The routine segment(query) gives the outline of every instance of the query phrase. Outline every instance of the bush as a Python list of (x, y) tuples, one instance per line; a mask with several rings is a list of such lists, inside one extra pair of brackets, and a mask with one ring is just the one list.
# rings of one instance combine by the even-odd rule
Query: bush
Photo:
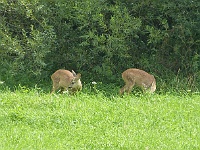
[(29, 2), (24, 0), (12, 1), (1, 1), (0, 18), (3, 22), (0, 26), (0, 52), (2, 80), (8, 80), (14, 83), (24, 83), (31, 82), (35, 83), (50, 79), (50, 75), (59, 68), (72, 69), (83, 74), (83, 80), (88, 81), (94, 80), (98, 81), (118, 83), (122, 82), (121, 78), (121, 74), (125, 69), (133, 67), (142, 69), (155, 75), (162, 88), (162, 83), (171, 88), (178, 82), (172, 82), (177, 79), (183, 83), (187, 82), (186, 87), (196, 89), (198, 86), (198, 78), (200, 67), (199, 35), (200, 31), (198, 27), (200, 23), (198, 10), (200, 3), (196, 0), (192, 1), (186, 0), (170, 2), (165, 0), (160, 2), (140, 1), (136, 0), (123, 2), (118, 0), (116, 1), (96, 1), (92, 0), (80, 1), (40, 1), (38, 0)]

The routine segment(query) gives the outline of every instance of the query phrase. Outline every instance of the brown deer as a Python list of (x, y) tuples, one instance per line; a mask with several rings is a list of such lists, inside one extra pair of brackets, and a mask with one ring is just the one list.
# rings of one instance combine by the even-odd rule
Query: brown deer
[(68, 70), (60, 69), (58, 70), (54, 73), (52, 74), (51, 78), (53, 83), (53, 87), (51, 93), (51, 94), (58, 90), (59, 89), (61, 89), (61, 92), (65, 91), (69, 91), (69, 93), (74, 93), (81, 90), (82, 89), (82, 85), (80, 80), (81, 76), (81, 74), (80, 73), (76, 74), (72, 69), (72, 72), (71, 72)]
[(145, 91), (149, 90), (150, 93), (153, 93), (156, 89), (156, 81), (153, 75), (150, 74), (142, 70), (134, 68), (131, 68), (126, 70), (122, 73), (122, 77), (125, 83), (125, 85), (122, 89), (121, 87), (119, 94), (121, 95), (125, 93), (123, 92), (127, 92), (129, 94), (134, 86), (135, 85), (136, 85), (141, 88), (142, 88), (144, 92)]

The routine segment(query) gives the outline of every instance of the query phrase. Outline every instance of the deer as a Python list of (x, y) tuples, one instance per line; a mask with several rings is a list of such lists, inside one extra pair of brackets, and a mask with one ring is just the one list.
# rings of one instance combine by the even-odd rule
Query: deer
[(77, 92), (77, 91), (81, 91), (82, 89), (82, 84), (80, 78), (81, 78), (81, 74), (80, 73), (76, 74), (72, 69), (72, 72), (71, 72), (68, 70), (60, 69), (56, 71), (51, 75), (51, 79), (53, 83), (53, 88), (52, 86), (51, 94), (52, 94), (56, 91), (60, 89), (62, 94), (64, 90), (65, 91), (69, 91), (70, 94), (73, 94)]
[(119, 94), (121, 95), (125, 93), (125, 91), (128, 95), (131, 92), (134, 86), (135, 85), (141, 88), (143, 91), (144, 92), (149, 91), (147, 92), (153, 93), (156, 89), (156, 81), (153, 75), (152, 75), (148, 73), (143, 70), (138, 69), (134, 68), (132, 68), (125, 70), (122, 74), (122, 79), (124, 80), (125, 84), (125, 86), (120, 89)]

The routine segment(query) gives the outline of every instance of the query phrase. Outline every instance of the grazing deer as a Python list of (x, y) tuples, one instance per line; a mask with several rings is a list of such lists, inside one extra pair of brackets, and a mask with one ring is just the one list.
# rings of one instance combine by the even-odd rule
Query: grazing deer
[(153, 93), (156, 89), (156, 81), (153, 75), (150, 74), (142, 70), (133, 68), (131, 68), (126, 70), (122, 73), (122, 77), (125, 83), (125, 85), (124, 87), (120, 89), (120, 95), (124, 94), (124, 92), (127, 92), (129, 94), (134, 86), (135, 85), (136, 85), (143, 89), (143, 91), (146, 90), (144, 91), (150, 90), (150, 93)]
[(80, 91), (82, 89), (82, 85), (80, 80), (81, 76), (81, 74), (80, 73), (76, 74), (72, 69), (72, 72), (71, 72), (68, 70), (60, 69), (56, 71), (56, 72), (52, 74), (51, 78), (53, 83), (53, 87), (51, 93), (51, 94), (55, 92), (56, 90), (61, 89), (61, 92), (69, 90), (70, 93), (75, 93), (76, 91)]

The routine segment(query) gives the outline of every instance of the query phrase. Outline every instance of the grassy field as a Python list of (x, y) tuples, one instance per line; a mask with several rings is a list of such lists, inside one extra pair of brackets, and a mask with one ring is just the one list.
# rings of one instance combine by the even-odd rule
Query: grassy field
[(30, 89), (22, 88), (12, 92), (9, 90), (0, 90), (0, 150), (28, 150), (32, 149), (37, 150), (58, 150), (75, 149), (79, 150), (90, 149), (137, 150), (195, 150), (200, 149), (200, 93), (186, 93), (178, 94), (174, 93), (156, 94), (151, 95), (133, 94), (128, 96), (120, 97), (116, 93), (112, 94), (108, 94), (102, 90), (87, 90), (72, 96), (65, 94), (59, 94), (51, 95), (38, 89)]

